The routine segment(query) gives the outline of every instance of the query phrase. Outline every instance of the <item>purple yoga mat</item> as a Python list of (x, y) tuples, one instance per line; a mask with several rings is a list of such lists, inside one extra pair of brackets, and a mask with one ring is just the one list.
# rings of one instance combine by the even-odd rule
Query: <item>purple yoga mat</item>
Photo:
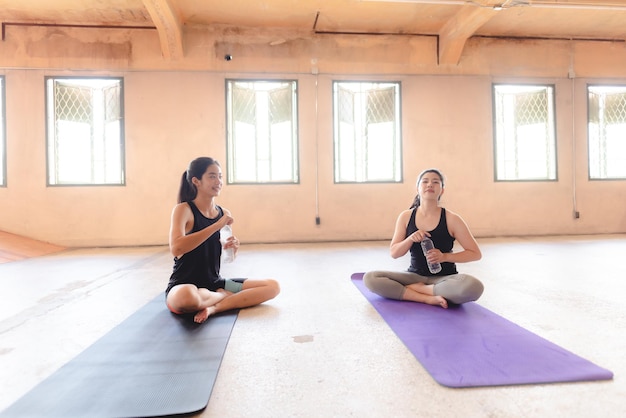
[(475, 303), (469, 303), (444, 309), (440, 307), (417, 303), (385, 299), (369, 291), (362, 282), (363, 273), (356, 273), (351, 276), (352, 281), (421, 364), (439, 384), (453, 388), (468, 387), (531, 384), (584, 381), (609, 380), (613, 378), (613, 373), (558, 346)]

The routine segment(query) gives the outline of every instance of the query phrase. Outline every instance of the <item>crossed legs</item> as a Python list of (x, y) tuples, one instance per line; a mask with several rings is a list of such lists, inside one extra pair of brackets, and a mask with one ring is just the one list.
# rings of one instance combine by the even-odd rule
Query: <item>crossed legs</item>
[(363, 280), (366, 286), (373, 292), (387, 298), (425, 303), (433, 305), (438, 305), (444, 308), (448, 308), (448, 302), (459, 304), (476, 300), (483, 294), (483, 284), (473, 276), (465, 274), (455, 274), (447, 276), (438, 276), (426, 277), (410, 272), (376, 271), (365, 273)]
[(410, 301), (424, 303), (432, 305), (438, 305), (444, 308), (448, 309), (448, 303), (445, 297), (434, 295), (434, 284), (429, 285), (424, 283), (419, 282), (417, 283), (405, 286), (405, 290), (402, 299)]
[(248, 279), (243, 282), (241, 291), (234, 293), (221, 289), (214, 292), (204, 288), (199, 288), (194, 285), (188, 284), (182, 284), (173, 287), (168, 294), (166, 301), (170, 310), (176, 313), (195, 313), (194, 317), (194, 321), (200, 323), (205, 321), (211, 315), (228, 310), (248, 307), (257, 305), (273, 298), (279, 294), (280, 288), (278, 282), (272, 279), (258, 280)]

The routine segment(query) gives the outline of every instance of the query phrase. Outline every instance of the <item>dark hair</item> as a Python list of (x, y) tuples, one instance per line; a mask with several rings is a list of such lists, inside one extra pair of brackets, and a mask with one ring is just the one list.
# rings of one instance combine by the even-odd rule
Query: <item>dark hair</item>
[(201, 179), (205, 172), (207, 171), (208, 167), (214, 164), (220, 166), (217, 160), (209, 157), (199, 157), (190, 162), (188, 169), (182, 174), (181, 182), (178, 195), (178, 203), (193, 201), (197, 195), (197, 189), (191, 180), (195, 177)]
[[(430, 168), (423, 171), (422, 171), (418, 177), (417, 184), (418, 189), (419, 185), (422, 178), (426, 173), (435, 173), (440, 178), (442, 187), (444, 187), (444, 177), (443, 175), (439, 170), (434, 168)], [(419, 207), (420, 203), (420, 201), (419, 190), (417, 194), (418, 195), (416, 195), (410, 208), (411, 209), (416, 208), (414, 207)]]

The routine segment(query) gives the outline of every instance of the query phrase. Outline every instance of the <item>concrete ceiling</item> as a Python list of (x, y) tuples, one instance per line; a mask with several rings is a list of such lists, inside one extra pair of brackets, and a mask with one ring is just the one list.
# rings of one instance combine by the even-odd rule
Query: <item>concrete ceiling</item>
[(0, 0), (0, 19), (3, 39), (12, 25), (123, 27), (153, 27), (157, 29), (164, 57), (179, 57), (184, 55), (184, 34), (187, 27), (227, 28), (292, 31), (302, 34), (385, 34), (438, 36), (439, 60), (444, 63), (457, 63), (467, 40), (472, 37), (593, 40), (625, 42), (626, 38), (626, 0), (476, 0), (472, 1), (454, 0), (22, 0)]

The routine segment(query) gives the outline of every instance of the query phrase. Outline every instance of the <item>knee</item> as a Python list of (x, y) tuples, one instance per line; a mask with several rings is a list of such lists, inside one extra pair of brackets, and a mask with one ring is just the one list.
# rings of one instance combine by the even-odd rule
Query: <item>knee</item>
[(363, 280), (362, 278), (364, 284), (368, 289), (373, 291), (376, 288), (377, 276), (374, 272), (366, 272), (363, 277)]
[(404, 285), (386, 277), (385, 272), (379, 271), (375, 271), (364, 274), (363, 281), (366, 288), (371, 292), (386, 298), (402, 300), (405, 289)]
[(479, 280), (471, 276), (466, 276), (461, 285), (461, 290), (462, 298), (464, 302), (469, 302), (478, 300), (482, 295), (484, 291), (484, 287), (483, 283)]
[(179, 310), (193, 310), (199, 307), (201, 300), (196, 287), (192, 285), (178, 285), (171, 289), (168, 295), (167, 300), (168, 304), (173, 308)]
[(268, 286), (271, 292), (271, 298), (275, 298), (280, 292), (280, 286), (279, 282), (273, 279), (268, 279), (267, 282), (268, 282)]
[(484, 286), (482, 282), (477, 279), (473, 278), (471, 279), (474, 279), (469, 281), (472, 283), (469, 283), (467, 289), (468, 297), (470, 297), (472, 301), (475, 301), (479, 299), (482, 295), (484, 291)]
[(461, 304), (478, 300), (483, 293), (484, 287), (480, 281), (472, 276), (463, 274), (456, 275), (450, 276), (445, 280), (435, 285), (435, 295), (442, 296), (452, 303)]

